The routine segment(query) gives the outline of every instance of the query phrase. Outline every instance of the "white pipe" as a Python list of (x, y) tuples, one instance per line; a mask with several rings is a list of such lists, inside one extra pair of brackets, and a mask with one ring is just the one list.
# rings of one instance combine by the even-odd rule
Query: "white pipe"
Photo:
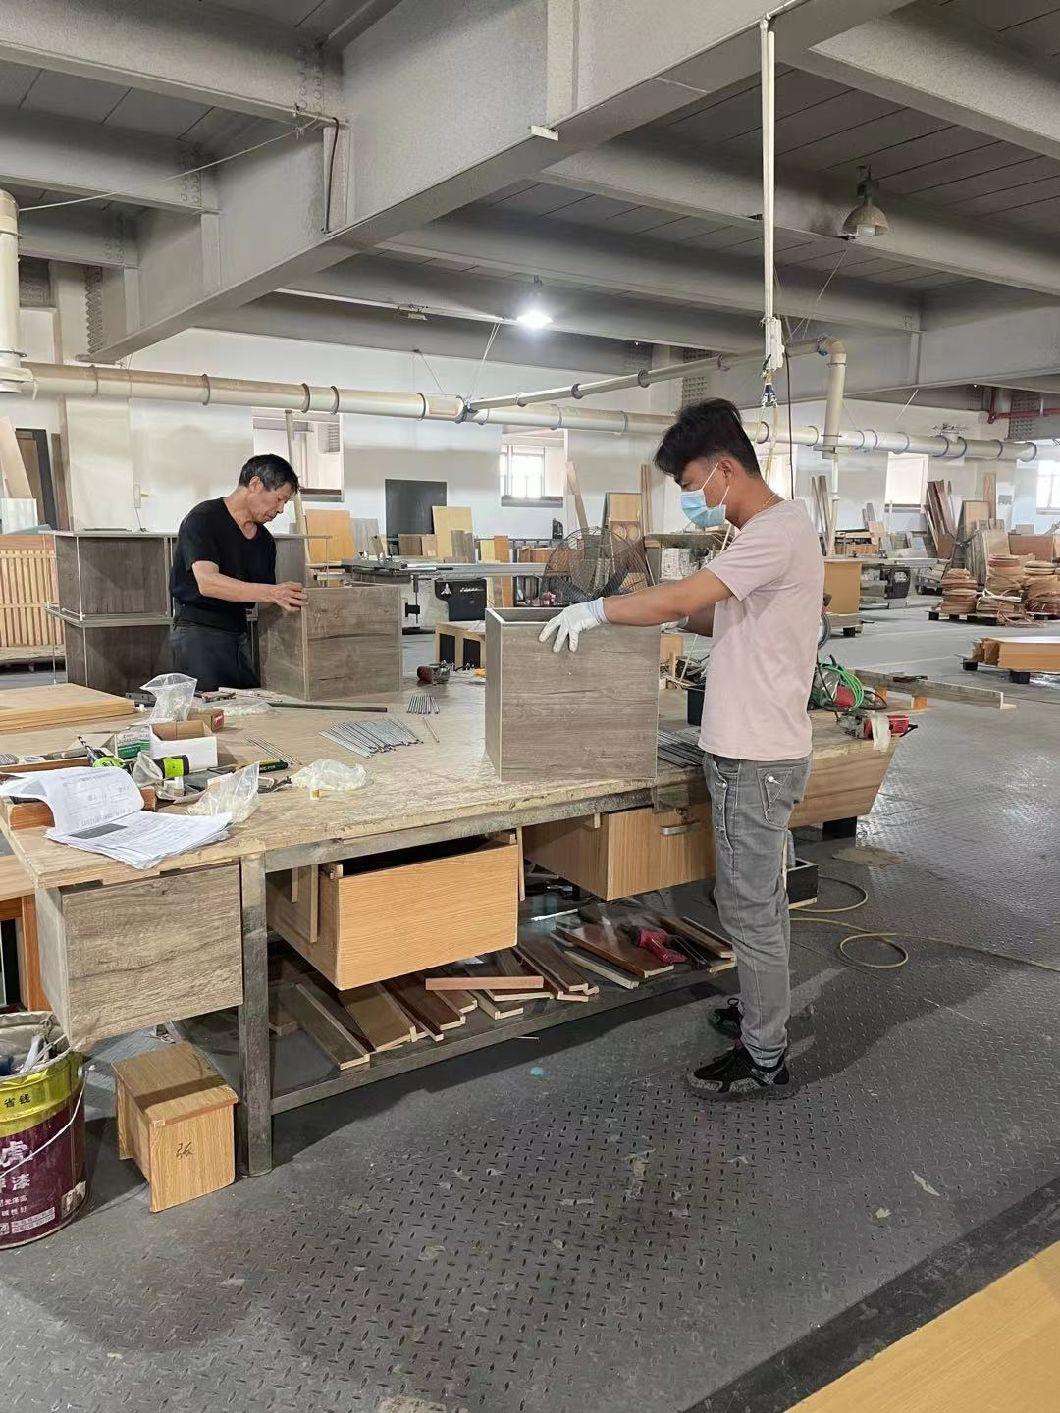
[(825, 419), (821, 450), (822, 454), (832, 460), (831, 488), (834, 493), (838, 491), (837, 439), (839, 434), (846, 374), (846, 345), (839, 339), (827, 337), (819, 340), (819, 351), (827, 357), (828, 375), (826, 394)]
[[(244, 406), (286, 408), (426, 420), (609, 432), (621, 435), (658, 435), (672, 424), (672, 415), (583, 408), (567, 408), (552, 403), (535, 410), (506, 407), (474, 409), (459, 397), (391, 391), (358, 390), (305, 384), (217, 378), (211, 376), (129, 370), (114, 367), (26, 362), (23, 366), (32, 381), (34, 395), (127, 400), (134, 398)], [(871, 429), (836, 434), (836, 445), (857, 452), (910, 452), (940, 459), (968, 458), (1007, 462), (1033, 462), (1038, 450), (1034, 442), (965, 439), (949, 433), (915, 439), (904, 433), (882, 433)], [(776, 443), (821, 447), (823, 431), (812, 426), (776, 430)], [(769, 422), (752, 420), (744, 425), (752, 442), (767, 443), (772, 434)]]
[(655, 368), (645, 367), (631, 374), (617, 376), (588, 383), (576, 383), (563, 387), (476, 399), (468, 403), (469, 412), (511, 406), (522, 407), (539, 402), (554, 402), (559, 399), (570, 397), (577, 400), (586, 396), (622, 390), (636, 386), (647, 388), (655, 383), (684, 377), (703, 368), (717, 366), (717, 357), (713, 355)]
[(16, 392), (28, 379), (21, 365), (24, 353), (21, 343), (18, 256), (18, 209), (15, 200), (8, 192), (0, 190), (0, 391)]
[(763, 323), (766, 331), (766, 358), (770, 355), (770, 330), (774, 312), (774, 215), (775, 157), (774, 112), (774, 57), (775, 37), (771, 20), (767, 18), (760, 21), (762, 139), (763, 223), (764, 299)]

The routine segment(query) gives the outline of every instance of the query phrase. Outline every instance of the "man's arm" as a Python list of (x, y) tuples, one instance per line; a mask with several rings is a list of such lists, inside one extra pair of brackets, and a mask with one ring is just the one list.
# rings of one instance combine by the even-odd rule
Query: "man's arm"
[[(728, 587), (707, 568), (682, 580), (657, 586), (626, 595), (607, 598), (603, 602), (604, 616), (609, 623), (633, 626), (653, 626), (688, 618), (687, 630), (693, 632), (713, 631), (714, 605), (733, 596)], [(709, 619), (710, 628), (705, 630), (699, 626), (699, 619)]]
[(307, 601), (303, 586), (295, 583), (268, 584), (250, 583), (222, 574), (217, 563), (207, 560), (196, 560), (191, 567), (199, 592), (205, 597), (236, 603), (278, 604), (287, 611), (295, 611)]

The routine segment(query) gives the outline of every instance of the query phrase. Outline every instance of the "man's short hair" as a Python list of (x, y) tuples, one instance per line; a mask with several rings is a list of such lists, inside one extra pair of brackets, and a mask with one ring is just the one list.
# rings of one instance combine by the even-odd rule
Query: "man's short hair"
[(680, 485), (686, 466), (693, 460), (718, 455), (726, 455), (737, 461), (749, 475), (760, 478), (761, 470), (752, 444), (743, 428), (738, 409), (732, 402), (721, 398), (713, 398), (684, 406), (673, 424), (665, 433), (654, 458), (655, 465)]
[(259, 478), (264, 488), (270, 491), (276, 491), (288, 485), (293, 493), (299, 491), (299, 482), (291, 464), (283, 457), (274, 453), (253, 455), (243, 465), (239, 474), (238, 483), (240, 487), (247, 487), (255, 476)]

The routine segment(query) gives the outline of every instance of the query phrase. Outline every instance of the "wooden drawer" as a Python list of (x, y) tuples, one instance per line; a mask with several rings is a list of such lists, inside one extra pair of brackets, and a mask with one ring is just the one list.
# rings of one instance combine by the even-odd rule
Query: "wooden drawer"
[(709, 802), (702, 801), (680, 810), (637, 809), (528, 827), (523, 830), (524, 855), (529, 860), (542, 865), (601, 898), (611, 900), (712, 877), (714, 872), (714, 848)]
[(106, 1038), (147, 1026), (239, 1005), (242, 1001), (240, 888), (238, 865), (224, 865), (119, 885), (43, 891), (36, 894), (41, 977), (46, 992), (72, 1046), (83, 1050)]
[(316, 868), (299, 869), (270, 878), (267, 891), (267, 922), (341, 991), (486, 952), (512, 946), (516, 939), (520, 853), (516, 840), (505, 837), (452, 847), (424, 848)]

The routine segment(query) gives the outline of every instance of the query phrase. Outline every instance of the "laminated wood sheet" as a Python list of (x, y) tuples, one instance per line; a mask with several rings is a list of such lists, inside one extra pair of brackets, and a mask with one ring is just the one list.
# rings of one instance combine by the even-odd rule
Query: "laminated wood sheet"
[(1060, 637), (1027, 635), (1001, 638), (984, 638), (977, 644), (982, 654), (980, 660), (987, 664), (1019, 671), (1060, 672)]
[(437, 542), (437, 552), (440, 559), (454, 559), (453, 532), (465, 532), (473, 535), (472, 513), (470, 507), (445, 505), (432, 507), (434, 529)]
[(348, 511), (336, 509), (308, 509), (304, 511), (307, 532), (310, 540), (310, 562), (323, 563), (354, 558), (355, 546), (352, 521)]
[(0, 733), (17, 732), (52, 726), (77, 725), (102, 719), (133, 715), (135, 708), (128, 699), (69, 683), (63, 683), (0, 692)]

